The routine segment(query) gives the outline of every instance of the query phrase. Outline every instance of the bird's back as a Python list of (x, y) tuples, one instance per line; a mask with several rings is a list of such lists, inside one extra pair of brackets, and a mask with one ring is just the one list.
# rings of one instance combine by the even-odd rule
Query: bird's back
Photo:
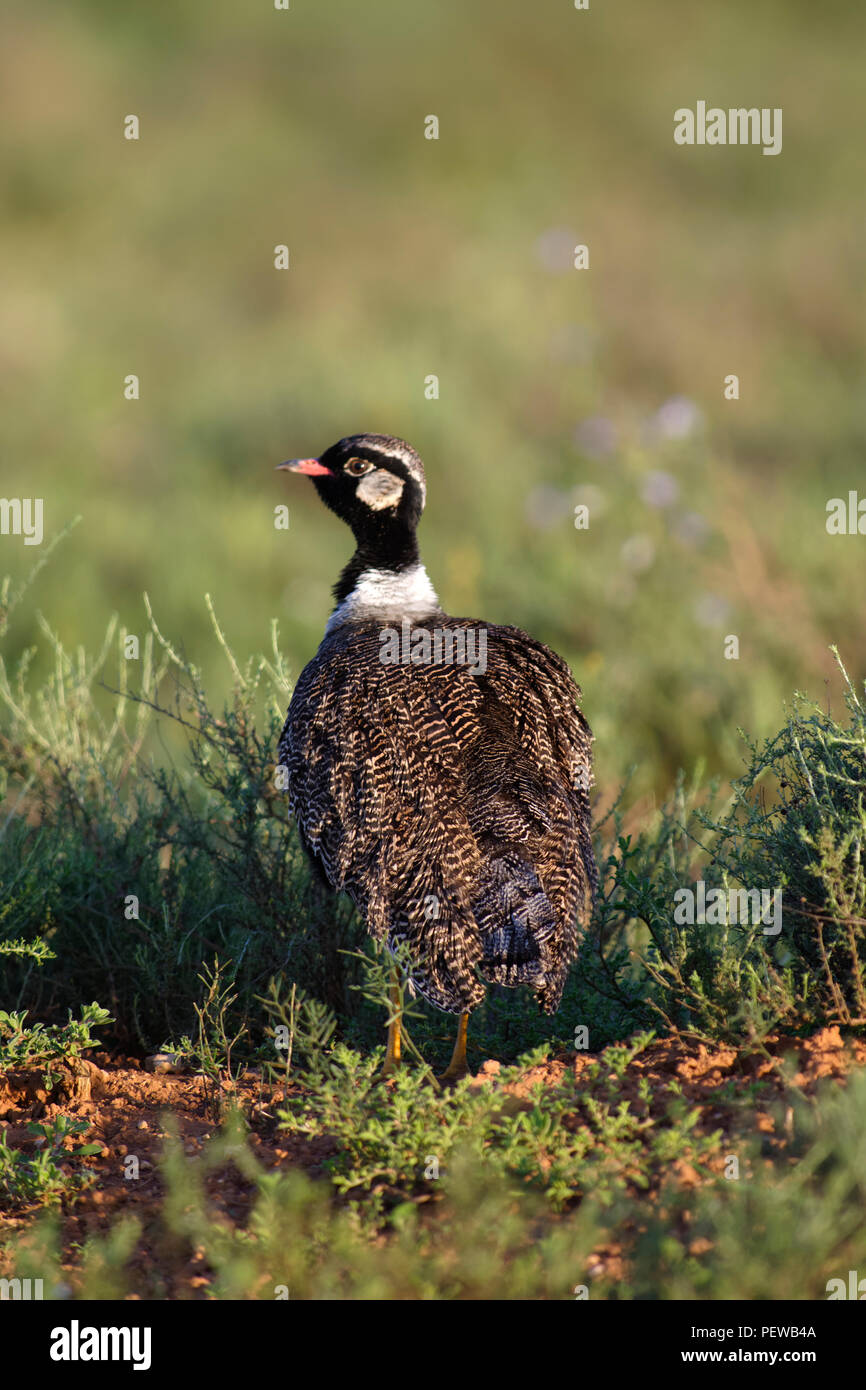
[[(303, 842), (334, 888), (350, 893), (376, 939), (406, 940), (417, 966), (412, 982), (434, 1005), (452, 1013), (472, 1009), (483, 995), (482, 979), (507, 985), (529, 984), (547, 1013), (557, 1008), (597, 881), (590, 837), (591, 732), (578, 707), (579, 693), (564, 661), (520, 630), (442, 616), (413, 624), (411, 650), (403, 632), (386, 650), (381, 622), (346, 623), (329, 633), (297, 683), (279, 746), (279, 761), (288, 770), (289, 796)], [(442, 650), (442, 632), (450, 634), (450, 655)]]

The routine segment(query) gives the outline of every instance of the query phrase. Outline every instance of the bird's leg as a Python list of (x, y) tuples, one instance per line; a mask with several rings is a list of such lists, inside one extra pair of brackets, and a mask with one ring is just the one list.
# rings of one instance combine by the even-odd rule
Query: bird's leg
[(447, 1068), (439, 1079), (443, 1081), (456, 1081), (469, 1074), (469, 1070), (466, 1057), (467, 1043), (467, 1036), (469, 1013), (461, 1013), (459, 1020), (457, 1034), (451, 1059)]
[(386, 1054), (382, 1071), (384, 1077), (392, 1074), (401, 1066), (401, 993), (396, 966), (392, 974), (391, 997), (392, 1015), (388, 1027)]

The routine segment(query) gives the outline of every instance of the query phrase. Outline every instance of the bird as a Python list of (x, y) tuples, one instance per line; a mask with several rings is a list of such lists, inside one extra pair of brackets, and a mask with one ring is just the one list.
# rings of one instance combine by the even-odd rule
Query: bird
[[(297, 679), (276, 753), (302, 846), (327, 886), (350, 896), (374, 939), (410, 959), (409, 987), (442, 1012), (458, 1016), (456, 1042), (442, 1080), (453, 1083), (467, 1074), (468, 1019), (491, 984), (532, 989), (543, 1013), (555, 1013), (592, 909), (598, 878), (591, 838), (592, 732), (580, 708), (581, 693), (564, 659), (519, 628), (446, 615), (421, 560), (416, 532), (426, 501), (426, 470), (416, 449), (394, 435), (356, 434), (342, 439), (317, 457), (290, 459), (276, 467), (310, 477), (322, 502), (352, 530), (356, 547), (333, 588), (335, 604), (317, 652)], [(401, 1063), (400, 991), (394, 984), (383, 1071), (389, 1077)]]

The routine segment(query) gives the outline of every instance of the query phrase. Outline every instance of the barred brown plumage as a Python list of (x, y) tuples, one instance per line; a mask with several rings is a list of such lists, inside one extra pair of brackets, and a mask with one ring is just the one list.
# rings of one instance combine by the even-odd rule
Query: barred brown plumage
[[(483, 999), (484, 981), (532, 987), (544, 1012), (556, 1011), (598, 880), (590, 837), (591, 731), (579, 708), (580, 693), (564, 660), (522, 631), (444, 615), (419, 560), (415, 533), (425, 497), (424, 467), (412, 447), (391, 437), (363, 435), (340, 441), (319, 458), (280, 465), (311, 474), (322, 499), (353, 528), (358, 547), (335, 588), (337, 605), (318, 651), (297, 682), (279, 744), (278, 761), (287, 771), (289, 797), (303, 845), (333, 889), (350, 894), (376, 940), (409, 943), (414, 987), (440, 1010), (466, 1015)], [(466, 1070), (457, 1047), (452, 1075)], [(393, 1038), (389, 1039), (389, 1063), (397, 1061)]]

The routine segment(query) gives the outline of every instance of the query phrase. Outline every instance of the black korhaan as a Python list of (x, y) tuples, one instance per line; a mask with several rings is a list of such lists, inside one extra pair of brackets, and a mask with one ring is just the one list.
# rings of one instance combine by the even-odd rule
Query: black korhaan
[[(317, 654), (298, 679), (279, 744), (278, 762), (286, 768), (290, 800), (303, 845), (332, 889), (349, 893), (376, 940), (408, 942), (414, 987), (439, 1009), (462, 1015), (449, 1076), (465, 1073), (466, 1021), (484, 995), (484, 981), (532, 987), (544, 1012), (555, 1012), (591, 906), (597, 878), (590, 836), (591, 732), (578, 707), (580, 692), (562, 658), (518, 629), (444, 615), (419, 557), (416, 530), (426, 500), (422, 460), (408, 444), (394, 437), (364, 434), (343, 439), (317, 459), (298, 459), (279, 466), (311, 476), (320, 497), (353, 531), (357, 547), (334, 588), (336, 603)], [(389, 1028), (387, 1071), (400, 1060), (398, 1019)]]

